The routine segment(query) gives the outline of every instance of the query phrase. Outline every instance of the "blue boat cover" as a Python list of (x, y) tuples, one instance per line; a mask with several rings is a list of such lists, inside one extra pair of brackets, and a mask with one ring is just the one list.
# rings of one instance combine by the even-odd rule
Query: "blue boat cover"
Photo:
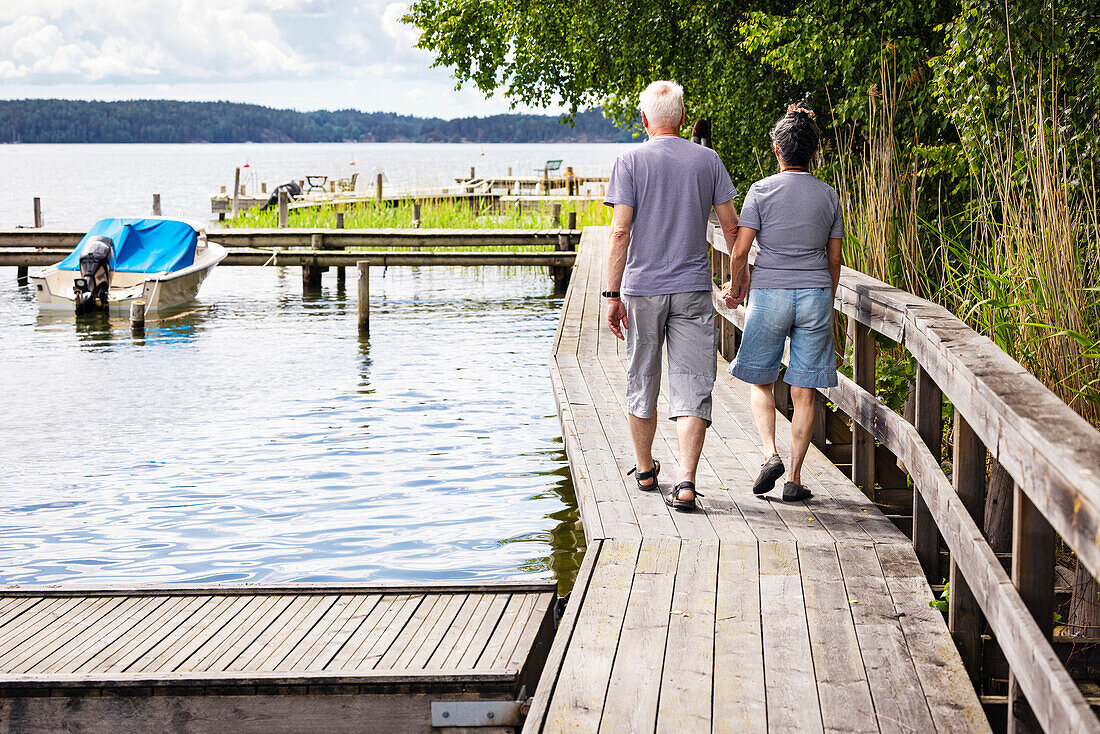
[(57, 267), (63, 270), (79, 270), (79, 261), (81, 249), (90, 236), (104, 236), (114, 241), (114, 252), (110, 261), (110, 268), (116, 272), (134, 272), (157, 273), (174, 272), (190, 266), (194, 263), (198, 235), (195, 229), (185, 222), (160, 219), (111, 218), (100, 220), (90, 229), (77, 246)]

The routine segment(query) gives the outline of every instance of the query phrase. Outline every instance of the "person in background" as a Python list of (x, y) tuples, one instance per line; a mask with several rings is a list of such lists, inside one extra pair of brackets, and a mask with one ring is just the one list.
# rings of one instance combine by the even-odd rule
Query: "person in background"
[(663, 497), (667, 506), (686, 511), (696, 507), (696, 471), (711, 413), (711, 396), (717, 368), (707, 221), (713, 207), (730, 249), (736, 237), (737, 214), (732, 200), (737, 193), (717, 153), (679, 137), (686, 117), (681, 86), (671, 81), (654, 81), (640, 94), (641, 119), (650, 140), (620, 156), (613, 167), (604, 203), (614, 208), (610, 237), (607, 289), (607, 326), (617, 338), (626, 340), (628, 367), (627, 388), (628, 418), (636, 461), (633, 470), (639, 489), (657, 492), (660, 464), (651, 454), (657, 424), (656, 407), (661, 381), (662, 346), (667, 344), (670, 418), (676, 422), (679, 465), (678, 483)]
[(801, 471), (812, 433), (816, 389), (838, 385), (833, 337), (833, 303), (842, 265), (843, 218), (836, 190), (813, 176), (809, 169), (821, 142), (813, 111), (801, 105), (792, 105), (770, 132), (781, 172), (752, 184), (743, 203), (737, 240), (731, 258), (731, 284), (724, 289), (724, 299), (731, 309), (745, 296), (742, 278), (754, 238), (758, 248), (747, 296), (746, 319), (741, 344), (729, 373), (752, 386), (751, 405), (766, 459), (752, 488), (755, 495), (769, 492), (786, 471), (775, 444), (776, 412), (773, 389), (779, 375), (785, 342), (790, 337), (790, 361), (783, 380), (789, 385), (793, 407), (790, 475), (781, 495), (786, 502), (808, 499), (812, 492), (803, 485)]

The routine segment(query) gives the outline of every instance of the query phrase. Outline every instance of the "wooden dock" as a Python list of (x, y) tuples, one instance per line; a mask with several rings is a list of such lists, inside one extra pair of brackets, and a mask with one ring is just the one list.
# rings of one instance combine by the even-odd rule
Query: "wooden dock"
[(0, 731), (26, 733), (68, 731), (113, 734), (132, 731), (183, 732), (429, 732), (442, 723), (472, 721), (492, 713), (499, 726), (515, 725), (521, 716), (523, 688), (533, 689), (553, 633), (554, 582), (508, 582), (484, 585), (381, 586), (377, 585), (178, 586), (101, 589), (52, 588), (0, 590)]
[[(586, 228), (561, 319), (550, 367), (567, 449), (589, 545), (584, 564), (524, 732), (821, 732), (981, 732), (990, 728), (941, 614), (928, 606), (933, 595), (908, 539), (818, 449), (811, 447), (803, 477), (815, 497), (797, 505), (751, 495), (751, 485), (762, 459), (746, 387), (727, 375), (722, 359), (714, 392), (714, 414), (698, 472), (702, 510), (687, 514), (668, 509), (658, 494), (638, 491), (625, 472), (634, 465), (625, 414), (625, 346), (606, 329), (600, 292), (604, 285), (606, 228)], [(674, 425), (661, 419), (655, 445), (665, 485), (676, 475)], [(789, 423), (780, 427), (782, 450), (789, 446)], [(668, 415), (664, 396), (657, 414)]]

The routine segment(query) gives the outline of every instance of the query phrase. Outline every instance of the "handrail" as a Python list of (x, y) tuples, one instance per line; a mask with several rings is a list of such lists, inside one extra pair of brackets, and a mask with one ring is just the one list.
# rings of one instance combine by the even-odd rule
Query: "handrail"
[[(965, 500), (946, 477), (928, 445), (932, 431), (919, 430), (874, 397), (874, 342), (857, 331), (855, 381), (842, 377), (838, 386), (820, 391), (869, 435), (871, 456), (876, 439), (903, 462), (924, 505), (915, 504), (914, 537), (919, 558), (929, 530), (920, 513), (926, 504), (934, 550), (941, 532), (967, 589), (952, 588), (952, 605), (957, 592), (970, 593), (986, 617), (1037, 720), (1046, 731), (1096, 731), (1100, 725), (1048, 640), (1049, 601), (1036, 600), (1028, 575), (1026, 538), (1036, 530), (1042, 538), (1044, 524), (1057, 531), (1095, 577), (1100, 569), (1100, 434), (988, 339), (978, 334), (943, 307), (844, 267), (834, 309), (904, 346), (914, 357), (933, 397), (925, 401), (939, 421), (940, 391), (953, 403), (963, 429), (972, 431), (1016, 482), (1019, 506), (1031, 504), (1038, 511), (1033, 519), (1017, 507), (1015, 534), (1018, 539), (1012, 582), (990, 547)], [(728, 257), (721, 231), (710, 227), (716, 273), (728, 274)], [(715, 312), (737, 327), (743, 327), (744, 309), (728, 310), (714, 288)], [(853, 474), (868, 471), (853, 455)], [(853, 452), (859, 447), (858, 435), (853, 437)]]

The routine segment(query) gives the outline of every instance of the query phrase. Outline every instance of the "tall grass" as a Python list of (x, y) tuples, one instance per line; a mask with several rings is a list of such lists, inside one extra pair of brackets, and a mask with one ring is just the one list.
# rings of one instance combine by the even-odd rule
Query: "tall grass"
[[(884, 67), (881, 86), (869, 94), (871, 124), (863, 151), (848, 148), (839, 165), (837, 185), (849, 220), (844, 252), (849, 266), (940, 303), (992, 340), (1095, 427), (1100, 428), (1100, 222), (1095, 172), (1092, 163), (1077, 159), (1064, 138), (1057, 96), (1044, 89), (1014, 90), (1007, 128), (990, 123), (992, 144), (970, 149), (970, 201), (956, 202), (956, 211), (944, 211), (940, 200), (933, 211), (921, 201), (922, 177), (915, 157), (906, 161), (894, 131), (893, 120), (900, 91), (888, 67)], [(1065, 629), (1074, 635), (1100, 631), (1099, 587), (1088, 571), (1078, 563)], [(1063, 546), (1059, 563), (1072, 568), (1072, 553)]]
[[(577, 211), (577, 227), (608, 225), (611, 219), (611, 209), (598, 202), (583, 204), (569, 203), (563, 206), (559, 225), (553, 219), (549, 202), (538, 207), (521, 210), (514, 205), (504, 205), (498, 210), (491, 206), (481, 206), (465, 200), (447, 200), (437, 203), (426, 203), (421, 206), (419, 227), (425, 228), (471, 229), (476, 228), (541, 229), (565, 227), (569, 211)], [(411, 228), (415, 226), (413, 201), (409, 199), (397, 203), (361, 202), (345, 205), (339, 210), (344, 212), (344, 227), (349, 228)], [(335, 210), (331, 208), (311, 207), (300, 209), (293, 209), (288, 212), (288, 226), (294, 228), (322, 228), (335, 226)], [(256, 208), (224, 221), (227, 227), (269, 228), (277, 227), (277, 210)]]

